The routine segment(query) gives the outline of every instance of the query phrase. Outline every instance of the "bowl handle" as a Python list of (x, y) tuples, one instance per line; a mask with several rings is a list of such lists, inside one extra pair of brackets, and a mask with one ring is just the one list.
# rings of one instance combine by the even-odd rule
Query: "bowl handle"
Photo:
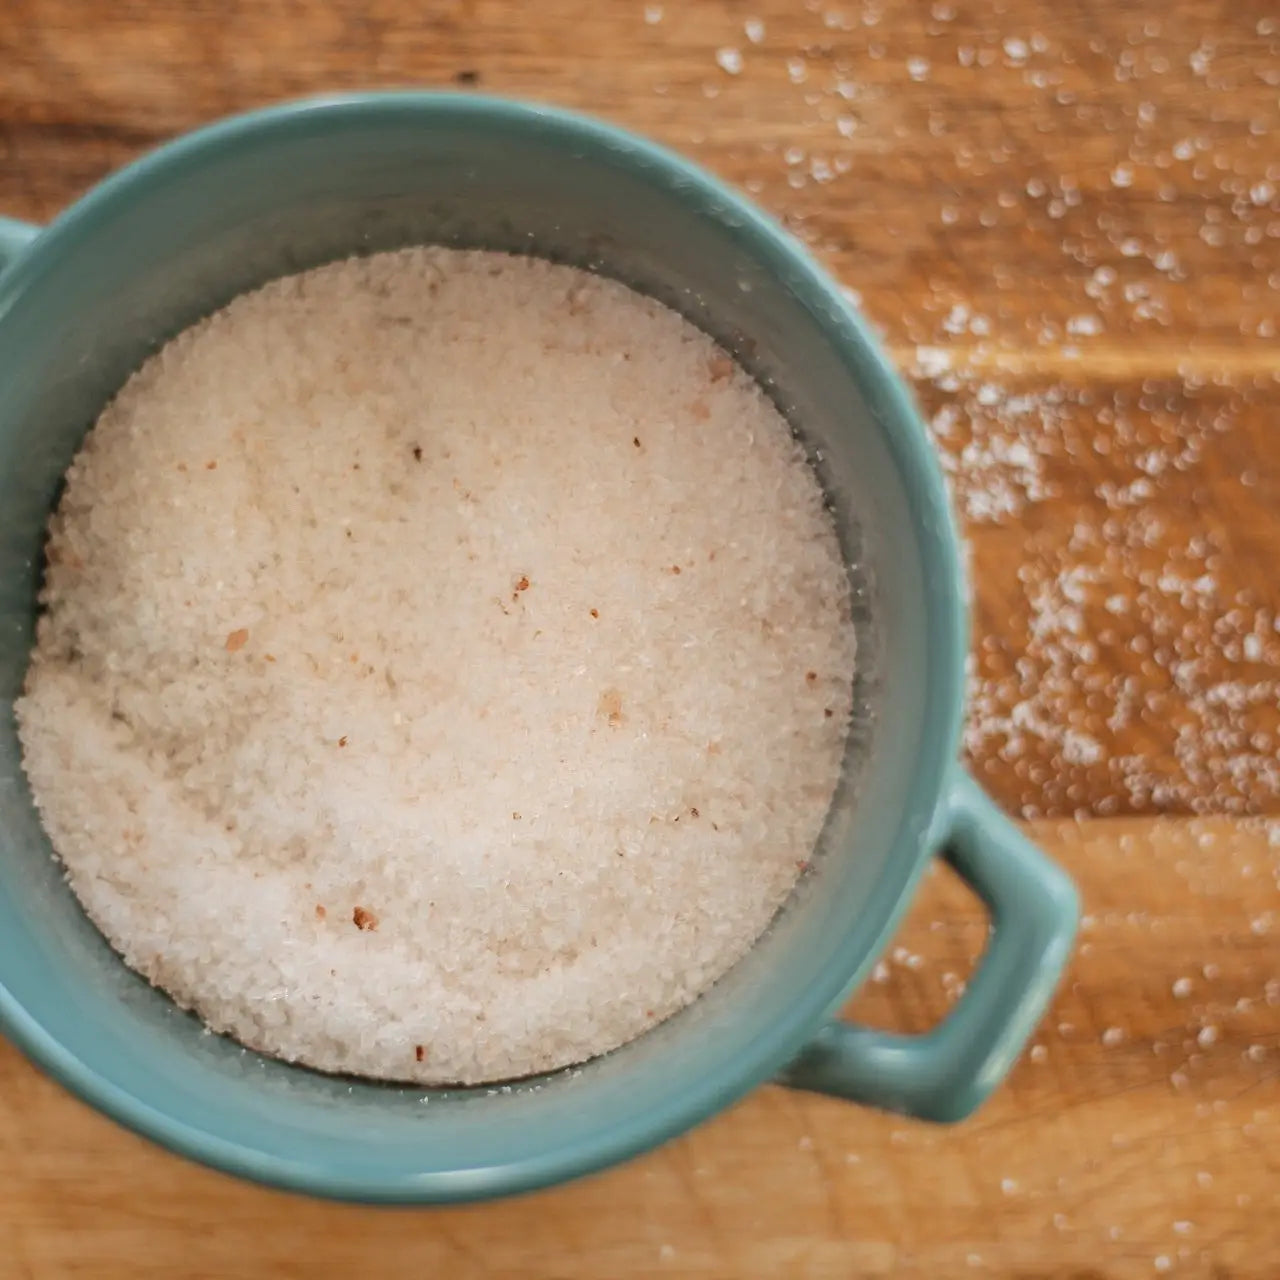
[(0, 215), (0, 271), (18, 257), (21, 253), (38, 235), (41, 228), (31, 224), (6, 217)]
[(923, 1119), (942, 1122), (959, 1121), (973, 1112), (1005, 1077), (1043, 1014), (1068, 959), (1078, 919), (1078, 895), (1068, 875), (1025, 840), (966, 773), (958, 771), (949, 797), (949, 831), (943, 856), (988, 906), (992, 919), (989, 946), (958, 1005), (936, 1029), (919, 1036), (884, 1033), (840, 1022), (828, 1023), (779, 1079), (783, 1084), (870, 1104)]

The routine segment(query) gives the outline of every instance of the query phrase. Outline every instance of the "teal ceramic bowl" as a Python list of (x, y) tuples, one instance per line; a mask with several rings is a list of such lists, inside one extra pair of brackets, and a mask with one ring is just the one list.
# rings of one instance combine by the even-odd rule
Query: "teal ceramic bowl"
[[(1070, 949), (1077, 903), (1069, 880), (1020, 837), (957, 766), (967, 632), (961, 562), (940, 470), (914, 405), (854, 311), (801, 247), (751, 205), (682, 158), (611, 127), (559, 111), (478, 97), (402, 92), (301, 101), (228, 120), (171, 142), (104, 182), (45, 229), (0, 221), (0, 668), (0, 1026), (34, 1061), (89, 1103), (175, 1151), (262, 1182), (337, 1198), (397, 1203), (458, 1201), (526, 1191), (604, 1167), (680, 1133), (768, 1079), (937, 1120), (963, 1118), (1002, 1079), (1043, 1011)], [(210, 1034), (122, 965), (76, 906), (39, 824), (22, 772), (12, 712), (33, 639), (43, 530), (66, 467), (102, 405), (157, 345), (244, 289), (327, 260), (416, 241), (530, 252), (604, 272), (671, 304), (738, 354), (789, 416), (819, 467), (851, 559), (861, 651), (847, 772), (811, 872), (750, 954), (696, 1004), (619, 1050), (576, 1069), (495, 1089), (430, 1091), (333, 1078), (269, 1060)], [(884, 947), (924, 870), (941, 854), (991, 908), (993, 933), (976, 977), (943, 1025), (919, 1038), (873, 1032), (832, 1020)]]

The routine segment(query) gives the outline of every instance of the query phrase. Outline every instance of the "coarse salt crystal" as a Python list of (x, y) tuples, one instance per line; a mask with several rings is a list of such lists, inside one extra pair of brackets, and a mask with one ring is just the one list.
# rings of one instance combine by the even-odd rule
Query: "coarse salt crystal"
[(742, 54), (738, 49), (730, 47), (722, 47), (716, 51), (716, 63), (728, 74), (737, 76), (741, 71), (743, 66)]

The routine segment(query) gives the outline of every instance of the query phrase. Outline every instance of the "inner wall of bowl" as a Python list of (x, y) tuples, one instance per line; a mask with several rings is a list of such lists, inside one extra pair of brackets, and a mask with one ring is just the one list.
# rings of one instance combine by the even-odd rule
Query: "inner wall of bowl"
[[(335, 1192), (412, 1177), (423, 1196), (447, 1175), (449, 1194), (491, 1188), (494, 1168), (542, 1163), (542, 1173), (642, 1145), (721, 1103), (797, 1049), (796, 1035), (869, 962), (894, 903), (910, 880), (939, 784), (938, 704), (954, 697), (939, 567), (920, 548), (919, 442), (888, 433), (868, 357), (833, 339), (848, 318), (810, 282), (801, 263), (754, 220), (647, 149), (620, 145), (618, 136), (479, 103), (421, 112), (390, 101), (363, 111), (303, 110), (254, 129), (200, 139), (108, 189), (50, 233), (47, 244), (0, 289), (0, 607), (0, 983), (30, 1016), (18, 1038), (63, 1046), (49, 1065), (68, 1079), (86, 1062), (118, 1112), (139, 1099), (189, 1132), (168, 1137), (189, 1147), (217, 1134), (223, 1156), (273, 1178), (287, 1167), (326, 1170)], [(729, 346), (769, 388), (817, 460), (852, 561), (861, 635), (858, 719), (845, 784), (833, 808), (817, 865), (769, 933), (706, 998), (623, 1050), (568, 1073), (498, 1091), (433, 1092), (339, 1080), (285, 1067), (210, 1035), (123, 967), (82, 914), (62, 880), (24, 784), (12, 714), (31, 646), (43, 527), (63, 473), (96, 413), (135, 367), (164, 340), (244, 289), (327, 260), (420, 241), (531, 252), (603, 271), (671, 304)]]

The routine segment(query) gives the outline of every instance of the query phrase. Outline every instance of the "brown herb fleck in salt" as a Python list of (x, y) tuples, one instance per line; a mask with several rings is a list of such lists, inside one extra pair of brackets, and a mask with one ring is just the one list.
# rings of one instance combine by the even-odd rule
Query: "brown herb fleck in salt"
[(617, 727), (623, 723), (622, 702), (622, 695), (617, 689), (609, 688), (601, 693), (598, 704), (598, 713), (607, 720), (610, 727)]

